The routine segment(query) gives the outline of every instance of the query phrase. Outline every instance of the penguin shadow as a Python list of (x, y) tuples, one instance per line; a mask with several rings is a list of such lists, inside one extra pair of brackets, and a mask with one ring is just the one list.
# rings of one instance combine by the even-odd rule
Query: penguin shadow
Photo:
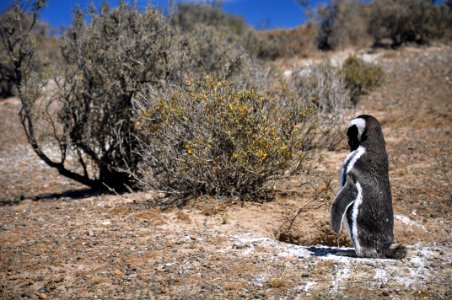
[(345, 257), (358, 258), (354, 249), (340, 248), (321, 247), (315, 246), (309, 246), (311, 247), (307, 247), (307, 250), (311, 252), (311, 256), (321, 257), (332, 256), (340, 256)]

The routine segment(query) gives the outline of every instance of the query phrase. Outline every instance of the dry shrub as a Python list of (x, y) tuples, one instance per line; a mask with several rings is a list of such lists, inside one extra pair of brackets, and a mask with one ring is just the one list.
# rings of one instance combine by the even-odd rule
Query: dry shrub
[(342, 137), (342, 128), (344, 111), (351, 106), (350, 98), (345, 79), (339, 68), (333, 66), (328, 60), (318, 65), (312, 65), (306, 68), (296, 70), (292, 76), (290, 84), (291, 88), (297, 96), (305, 101), (316, 112), (311, 118), (311, 122), (316, 124), (316, 126), (310, 126), (306, 132), (306, 141), (305, 146), (311, 148), (322, 148), (332, 150), (338, 144)]
[(75, 11), (72, 29), (64, 35), (62, 50), (64, 61), (64, 72), (61, 76), (56, 99), (62, 106), (57, 119), (63, 126), (62, 136), (58, 138), (68, 146), (75, 148), (84, 176), (89, 178), (99, 185), (106, 185), (116, 190), (123, 190), (126, 185), (131, 185), (128, 175), (118, 170), (126, 164), (133, 168), (139, 159), (132, 151), (137, 143), (132, 122), (132, 97), (147, 83), (156, 84), (161, 80), (170, 80), (169, 54), (171, 47), (171, 34), (169, 26), (157, 10), (151, 9), (141, 12), (133, 6), (129, 6), (123, 2), (117, 9), (111, 10), (104, 4), (97, 15), (92, 15), (89, 23), (85, 23), (85, 16), (81, 10)]
[(194, 24), (191, 31), (187, 32), (179, 32), (175, 34), (174, 39), (179, 43), (177, 51), (173, 51), (174, 63), (180, 65), (172, 70), (173, 73), (179, 72), (178, 77), (202, 78), (206, 74), (215, 73), (222, 77), (229, 77), (241, 72), (244, 67), (246, 68), (249, 63), (249, 56), (243, 49), (238, 41), (233, 39), (226, 30), (203, 24)]
[(319, 49), (323, 50), (340, 49), (352, 45), (362, 46), (368, 40), (367, 29), (367, 22), (368, 24), (366, 6), (361, 1), (351, 0), (336, 0), (327, 5), (319, 5), (317, 9), (317, 21), (318, 27), (317, 44)]
[(232, 46), (239, 47), (243, 47), (252, 57), (256, 56), (259, 49), (259, 39), (256, 31), (246, 24), (243, 18), (225, 13), (221, 8), (219, 3), (214, 2), (209, 5), (200, 3), (179, 3), (171, 17), (171, 25), (184, 36), (192, 36), (195, 40), (203, 38), (203, 32), (196, 32), (201, 28), (206, 27), (211, 28), (207, 34), (211, 35), (213, 31), (219, 38), (220, 45), (213, 44), (209, 51), (214, 51), (227, 43)]
[[(122, 1), (117, 9), (111, 10), (104, 4), (97, 13), (92, 9), (88, 17), (80, 10), (75, 11), (73, 25), (62, 37), (62, 64), (55, 72), (56, 93), (44, 101), (44, 114), (35, 114), (49, 76), (38, 60), (31, 36), (13, 30), (18, 25), (12, 21), (20, 17), (20, 9), (2, 18), (2, 37), (18, 45), (9, 54), (18, 55), (14, 73), (20, 80), (22, 105), (21, 119), (29, 141), (36, 153), (42, 160), (65, 176), (97, 189), (108, 186), (119, 192), (138, 181), (140, 187), (176, 194), (236, 196), (247, 199), (269, 198), (272, 181), (299, 171), (305, 162), (307, 149), (319, 147), (333, 148), (337, 138), (336, 125), (342, 124), (342, 113), (347, 104), (347, 95), (343, 75), (328, 63), (312, 67), (296, 75), (290, 83), (282, 83), (261, 72), (241, 49), (241, 40), (250, 31), (238, 21), (227, 18), (219, 23), (209, 15), (201, 22), (188, 21), (190, 31), (176, 24), (171, 24), (156, 10), (150, 7), (142, 11)], [(41, 122), (48, 123), (53, 151), (47, 152), (46, 141), (42, 141), (36, 125)], [(32, 14), (35, 21), (42, 3), (40, 0)]]
[(384, 79), (384, 73), (383, 69), (379, 66), (375, 64), (367, 63), (361, 59), (355, 56), (349, 56), (345, 61), (341, 69), (342, 74), (345, 78), (346, 87), (350, 92), (350, 98), (353, 104), (356, 104), (358, 101), (360, 96), (364, 94), (381, 85)]
[(408, 43), (426, 44), (434, 40), (448, 41), (452, 35), (452, 13), (450, 1), (437, 2), (428, 0), (380, 0), (370, 1), (346, 0), (335, 0), (326, 5), (318, 5), (317, 10), (317, 23), (318, 29), (317, 42), (318, 48), (324, 50), (341, 49), (348, 46), (364, 46), (372, 44), (376, 47), (389, 46), (396, 47)]
[(269, 278), (265, 283), (266, 287), (274, 289), (286, 289), (290, 287), (291, 285), (291, 283), (289, 279), (285, 278)]
[(157, 189), (169, 193), (198, 195), (205, 194), (235, 196), (247, 199), (269, 198), (267, 182), (300, 170), (306, 155), (300, 150), (304, 148), (304, 137), (298, 124), (307, 120), (309, 114), (305, 106), (297, 104), (293, 99), (283, 99), (287, 105), (278, 103), (281, 99), (270, 99), (268, 93), (256, 91), (252, 89), (240, 89), (232, 82), (209, 76), (201, 80), (189, 82), (186, 87), (172, 87), (164, 92), (151, 89), (136, 96), (137, 112), (136, 127), (140, 129), (141, 147), (139, 152), (142, 157), (142, 162), (135, 176), (145, 188)]
[(318, 47), (323, 50), (339, 49), (349, 46), (366, 46), (369, 42), (376, 46), (386, 46), (386, 40), (390, 40), (390, 46), (395, 47), (412, 42), (419, 44), (425, 44), (433, 40), (442, 39), (446, 40), (451, 36), (452, 20), (451, 5), (447, 1), (441, 4), (434, 3), (436, 1), (422, 0), (377, 0), (366, 3), (355, 0), (336, 0), (327, 5), (320, 5), (317, 9), (317, 24), (319, 29), (317, 39)]
[[(35, 72), (35, 76), (40, 73), (43, 73), (50, 61), (55, 62), (60, 62), (61, 58), (58, 51), (57, 40), (56, 38), (47, 34), (49, 26), (33, 17), (33, 12), (22, 9), (19, 3), (15, 3), (1, 15), (0, 20), (0, 97), (5, 98), (18, 95), (17, 87), (19, 86), (22, 79), (20, 75), (16, 72), (16, 68), (24, 68), (27, 73)], [(36, 13), (44, 3), (37, 3), (38, 6), (34, 6)]]
[(406, 43), (414, 42), (420, 44), (428, 43), (429, 41), (451, 35), (452, 15), (450, 4), (444, 3), (440, 5), (435, 4), (434, 1), (424, 0), (377, 0), (368, 5), (369, 17), (368, 24), (370, 36), (374, 39), (374, 45), (378, 46), (382, 45), (384, 39), (390, 39), (392, 47), (396, 47)]
[[(40, 60), (35, 40), (31, 34), (44, 1), (39, 1), (32, 6), (31, 21), (27, 28), (16, 23), (26, 22), (24, 9), (16, 5), (1, 17), (1, 34), (13, 71), (15, 84), (21, 86), (20, 95), (23, 107), (21, 118), (28, 140), (39, 157), (50, 166), (57, 169), (61, 174), (95, 189), (104, 189), (108, 186), (116, 191), (123, 191), (128, 187), (134, 187), (134, 182), (123, 170), (127, 168), (135, 169), (141, 157), (136, 152), (138, 144), (136, 129), (132, 122), (133, 116), (132, 98), (148, 86), (158, 89), (164, 84), (179, 84), (187, 77), (199, 78), (206, 72), (215, 72), (226, 78), (241, 69), (244, 57), (238, 46), (229, 44), (224, 35), (208, 26), (196, 27), (190, 35), (183, 35), (173, 30), (167, 20), (156, 10), (150, 7), (145, 10), (138, 10), (135, 6), (121, 2), (118, 8), (112, 10), (104, 3), (97, 13), (92, 7), (87, 15), (80, 8), (74, 12), (72, 26), (62, 37), (62, 62), (53, 72), (56, 92), (50, 95), (44, 89), (49, 77), (48, 70)], [(45, 127), (45, 133), (40, 132)]]
[(261, 59), (272, 60), (283, 57), (289, 58), (295, 56), (307, 56), (314, 51), (315, 51), (316, 47), (315, 41), (317, 33), (317, 28), (313, 23), (309, 22), (308, 24), (300, 26), (296, 28), (286, 30), (278, 29), (259, 32), (260, 47), (257, 56)]

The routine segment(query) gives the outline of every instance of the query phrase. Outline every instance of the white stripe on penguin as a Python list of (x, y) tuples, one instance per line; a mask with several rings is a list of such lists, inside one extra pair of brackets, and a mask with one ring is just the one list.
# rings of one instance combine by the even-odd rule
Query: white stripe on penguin
[(365, 147), (359, 146), (357, 149), (352, 152), (349, 153), (344, 161), (343, 165), (340, 172), (340, 186), (341, 188), (345, 185), (346, 181), (346, 176), (345, 176), (353, 167), (356, 162), (366, 151)]
[(356, 155), (353, 156), (349, 164), (348, 164), (346, 172), (348, 173), (353, 167), (356, 162), (366, 151), (366, 149), (364, 147), (360, 146), (354, 151), (357, 151)]
[(357, 218), (358, 218), (359, 207), (363, 201), (362, 188), (359, 182), (356, 182), (356, 186), (358, 191), (358, 194), (353, 206), (352, 219), (352, 230), (355, 247), (356, 251), (358, 255), (361, 253), (361, 247), (359, 242)]

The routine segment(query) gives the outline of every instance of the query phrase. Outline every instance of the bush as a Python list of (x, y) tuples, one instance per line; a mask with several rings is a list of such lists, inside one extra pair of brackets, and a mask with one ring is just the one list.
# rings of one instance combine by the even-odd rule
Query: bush
[(239, 73), (248, 67), (250, 63), (250, 57), (237, 42), (231, 39), (227, 31), (204, 24), (196, 24), (190, 32), (183, 33), (179, 32), (175, 35), (174, 39), (178, 41), (179, 49), (173, 51), (175, 57), (174, 62), (180, 65), (171, 72), (179, 72), (178, 78), (187, 77), (201, 79), (206, 73), (211, 74), (216, 74), (222, 77), (228, 77)]
[(372, 37), (376, 46), (381, 45), (384, 39), (391, 39), (393, 47), (399, 46), (404, 43), (413, 42), (420, 44), (428, 43), (431, 39), (437, 39), (445, 35), (450, 29), (450, 10), (443, 6), (435, 5), (434, 1), (424, 0), (378, 0), (369, 5), (369, 33)]
[(305, 133), (306, 137), (306, 141), (305, 145), (310, 149), (315, 148), (322, 148), (332, 150), (340, 141), (342, 137), (342, 128), (344, 111), (351, 106), (350, 98), (345, 79), (339, 68), (333, 66), (328, 60), (318, 65), (312, 65), (306, 68), (296, 70), (291, 78), (290, 87), (297, 97), (304, 100), (311, 108), (316, 113), (311, 116), (310, 122), (316, 126), (306, 127), (309, 129)]
[(367, 63), (361, 59), (355, 56), (349, 56), (345, 61), (342, 67), (341, 71), (345, 77), (346, 88), (350, 91), (350, 97), (353, 104), (356, 104), (358, 101), (360, 96), (370, 91), (374, 88), (380, 85), (384, 79), (384, 73), (383, 69), (379, 66), (374, 64)]
[[(212, 27), (197, 26), (191, 35), (184, 36), (173, 30), (168, 22), (157, 10), (150, 8), (140, 11), (122, 1), (117, 9), (111, 10), (104, 4), (97, 14), (92, 9), (89, 18), (79, 9), (74, 13), (73, 26), (62, 36), (62, 64), (54, 70), (46, 69), (40, 59), (36, 44), (31, 34), (35, 22), (26, 27), (16, 25), (16, 20), (22, 21), (23, 11), (17, 4), (2, 17), (2, 34), (6, 42), (16, 46), (4, 50), (15, 59), (11, 61), (17, 85), (21, 87), (20, 96), (22, 103), (21, 119), (28, 140), (39, 157), (50, 166), (57, 169), (61, 174), (95, 189), (109, 188), (122, 192), (128, 187), (134, 187), (134, 182), (124, 170), (136, 168), (141, 158), (136, 151), (138, 144), (136, 128), (132, 123), (133, 115), (132, 98), (148, 86), (158, 89), (168, 84), (181, 85), (188, 77), (198, 78), (206, 72), (218, 73), (223, 77), (231, 77), (247, 63), (247, 57), (236, 46), (226, 47), (227, 43)], [(32, 20), (36, 21), (43, 2), (36, 2), (31, 13)], [(43, 90), (44, 86), (48, 86), (50, 75), (54, 75), (54, 88)], [(22, 33), (15, 29), (23, 28)]]
[[(215, 51), (216, 47), (224, 50), (230, 48), (244, 48), (251, 57), (256, 56), (260, 48), (260, 42), (257, 33), (249, 26), (244, 22), (243, 18), (227, 14), (221, 9), (219, 4), (214, 1), (212, 5), (200, 4), (193, 4), (179, 3), (175, 11), (171, 17), (171, 25), (182, 35), (191, 37), (195, 39), (205, 39), (202, 34), (216, 35), (220, 45), (213, 44), (211, 50)], [(199, 28), (207, 29), (208, 33), (203, 33)], [(228, 46), (224, 47), (227, 42)], [(215, 52), (220, 52), (220, 49)]]
[[(38, 1), (28, 14), (20, 7), (19, 2), (13, 5), (0, 16), (0, 97), (5, 98), (17, 95), (19, 86), (23, 78), (15, 70), (19, 68), (25, 69), (25, 73), (29, 74), (34, 71), (35, 74), (42, 73), (47, 64), (43, 57), (54, 54), (53, 59), (58, 59), (53, 49), (37, 46), (55, 44), (56, 39), (46, 35), (47, 25), (37, 21), (37, 13), (41, 7), (45, 4), (43, 1)], [(35, 18), (32, 16), (36, 14)]]
[(315, 50), (316, 50), (315, 39), (317, 32), (317, 28), (313, 23), (309, 22), (308, 24), (292, 29), (285, 30), (279, 29), (257, 32), (260, 40), (259, 51), (257, 55), (259, 59), (274, 60), (282, 57), (303, 56), (307, 56)]
[(342, 49), (350, 45), (361, 46), (368, 40), (367, 29), (368, 21), (366, 7), (361, 1), (351, 0), (337, 0), (328, 5), (320, 5), (317, 9), (317, 21), (318, 27), (317, 44), (319, 49), (323, 50)]
[(274, 94), (239, 88), (231, 82), (210, 76), (198, 81), (192, 81), (185, 88), (173, 87), (163, 93), (149, 88), (146, 93), (139, 94), (136, 100), (138, 117), (135, 122), (136, 127), (140, 129), (142, 161), (138, 170), (134, 175), (141, 183), (143, 187), (163, 191), (167, 193), (196, 195), (203, 194), (237, 196), (247, 199), (268, 198), (268, 182), (301, 169), (305, 158), (304, 147), (304, 138), (301, 127), (297, 125), (307, 120), (309, 113), (305, 106), (293, 99), (272, 98)]
[[(129, 186), (155, 189), (169, 193), (197, 195), (202, 194), (237, 196), (247, 199), (268, 198), (272, 181), (299, 171), (303, 166), (306, 156), (305, 150), (332, 144), (337, 121), (347, 103), (347, 95), (342, 74), (329, 64), (311, 67), (307, 75), (298, 74), (291, 83), (270, 79), (275, 74), (261, 73), (226, 27), (216, 28), (211, 24), (197, 23), (187, 32), (170, 23), (155, 9), (140, 11), (122, 1), (118, 8), (111, 10), (104, 4), (98, 13), (92, 12), (88, 17), (79, 9), (74, 14), (73, 26), (61, 37), (62, 63), (53, 75), (39, 57), (36, 44), (27, 28), (22, 32), (14, 31), (22, 11), (17, 7), (2, 19), (2, 36), (16, 47), (6, 49), (12, 60), (22, 103), (21, 120), (28, 139), (37, 155), (50, 166), (57, 169), (61, 174), (93, 188), (101, 189), (107, 186), (117, 191), (123, 191)], [(42, 3), (37, 1), (31, 14), (35, 21)], [(44, 90), (44, 85), (56, 87)]]
[[(50, 166), (55, 168), (63, 175), (93, 188), (103, 189), (107, 186), (117, 191), (122, 191), (129, 185), (133, 185), (128, 175), (120, 170), (126, 167), (135, 167), (139, 158), (134, 151), (137, 142), (134, 127), (132, 123), (132, 97), (146, 84), (158, 85), (165, 80), (176, 80), (173, 76), (171, 61), (171, 32), (168, 24), (158, 11), (151, 8), (142, 12), (122, 2), (117, 9), (111, 10), (104, 4), (98, 15), (90, 15), (90, 22), (86, 23), (86, 16), (80, 9), (75, 12), (72, 28), (62, 37), (62, 55), (63, 63), (55, 71), (55, 79), (56, 91), (44, 92), (43, 88), (48, 82), (48, 77), (43, 76), (48, 71), (42, 70), (35, 43), (28, 34), (33, 29), (33, 24), (19, 32), (16, 28), (22, 28), (13, 22), (23, 14), (18, 4), (3, 17), (12, 22), (2, 22), (2, 32), (8, 42), (17, 46), (7, 51), (14, 57), (16, 78), (20, 87), (20, 96), (22, 103), (21, 120), (30, 143), (38, 156)], [(32, 20), (36, 20), (43, 2), (36, 2), (32, 14)], [(53, 155), (56, 146), (58, 156)]]
[(7, 52), (3, 47), (0, 51), (0, 98), (7, 98), (17, 94), (16, 90), (16, 86), (15, 84), (16, 80), (14, 77), (14, 66), (10, 62)]
[(425, 0), (376, 0), (366, 4), (361, 1), (353, 0), (336, 0), (328, 5), (320, 5), (317, 9), (317, 24), (319, 29), (317, 39), (318, 48), (323, 50), (340, 49), (351, 45), (356, 46), (364, 46), (369, 42), (376, 46), (384, 46), (389, 39), (391, 47), (396, 47), (406, 43), (414, 42), (420, 44), (425, 44), (432, 40), (451, 37), (452, 16), (450, 6), (447, 1), (440, 5), (436, 4), (435, 1)]
[(304, 69), (295, 71), (292, 82), (299, 96), (305, 99), (309, 99), (316, 109), (320, 114), (335, 113), (343, 112), (344, 109), (349, 106), (348, 103), (349, 96), (346, 88), (345, 79), (338, 68), (335, 67), (327, 60), (317, 65), (312, 65)]

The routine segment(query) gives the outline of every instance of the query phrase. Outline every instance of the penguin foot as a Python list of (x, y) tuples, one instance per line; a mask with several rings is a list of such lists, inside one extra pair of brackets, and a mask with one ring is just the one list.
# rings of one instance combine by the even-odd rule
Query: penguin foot
[(397, 259), (402, 259), (406, 257), (407, 252), (406, 247), (402, 245), (397, 243), (394, 243), (390, 245), (388, 249), (385, 250), (385, 256), (386, 258)]

